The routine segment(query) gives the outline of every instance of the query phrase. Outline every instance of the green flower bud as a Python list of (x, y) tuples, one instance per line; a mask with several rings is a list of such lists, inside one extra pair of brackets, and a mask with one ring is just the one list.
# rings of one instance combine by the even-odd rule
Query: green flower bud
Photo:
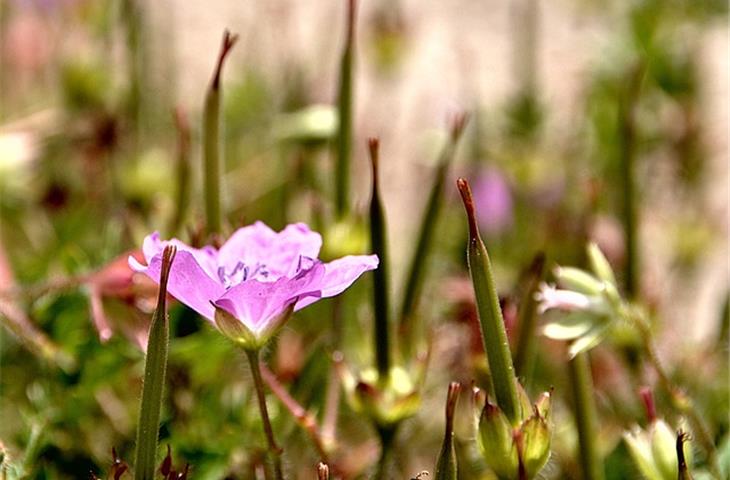
[(659, 471), (663, 478), (668, 479), (676, 479), (678, 475), (678, 465), (676, 451), (676, 437), (674, 431), (662, 420), (656, 420), (650, 428), (650, 442), (652, 455)]
[(368, 246), (368, 232), (362, 223), (349, 220), (344, 220), (335, 223), (328, 228), (324, 233), (325, 240), (323, 243), (322, 259), (330, 259), (339, 258), (346, 255), (361, 254), (366, 253)]
[[(513, 427), (499, 407), (486, 401), (480, 419), (478, 429), (478, 440), (481, 453), (487, 464), (500, 479), (519, 479), (521, 470), (528, 479), (535, 478), (546, 463), (550, 455), (551, 437), (551, 428), (549, 422), (551, 411), (551, 396), (549, 392), (544, 392), (535, 404), (526, 408), (522, 405), (524, 414), (518, 426)], [(519, 387), (518, 392), (522, 404), (527, 397), (523, 389)]]
[(551, 436), (549, 427), (546, 420), (538, 414), (535, 414), (522, 424), (520, 431), (522, 435), (522, 444), (521, 455), (523, 464), (528, 478), (534, 478), (546, 463), (550, 455)]
[(479, 424), (478, 442), (483, 457), (488, 466), (501, 478), (516, 479), (519, 465), (519, 461), (513, 435), (513, 428), (504, 413), (497, 406), (487, 402), (483, 409)]
[(295, 112), (282, 114), (275, 119), (273, 130), (274, 137), (281, 141), (288, 142), (298, 142), (310, 145), (322, 144), (334, 138), (338, 128), (338, 118), (336, 110), (332, 105), (311, 105)]
[(571, 290), (588, 295), (599, 295), (604, 289), (604, 282), (585, 271), (574, 267), (556, 267), (553, 274), (560, 284)]
[(610, 264), (599, 248), (596, 243), (590, 242), (587, 247), (587, 253), (590, 265), (592, 270), (598, 278), (607, 283), (614, 285), (616, 285), (616, 280), (614, 272)]
[(344, 368), (338, 368), (347, 397), (352, 409), (374, 421), (379, 427), (390, 427), (415, 414), (420, 406), (421, 397), (416, 385), (406, 371), (400, 367), (392, 367), (387, 379), (381, 379), (376, 369), (370, 368), (363, 370), (357, 378)]
[(456, 382), (452, 382), (449, 386), (445, 411), (446, 424), (445, 425), (445, 435), (440, 454), (436, 464), (435, 473), (435, 480), (456, 480), (458, 477), (458, 465), (454, 443), (454, 434), (453, 427), (454, 413), (460, 390), (460, 384)]
[[(637, 428), (630, 432), (624, 432), (624, 440), (631, 456), (637, 468), (643, 476), (649, 480), (677, 480), (679, 473), (679, 465), (676, 447), (676, 435), (664, 420), (659, 419), (654, 421), (644, 430)], [(691, 460), (687, 455), (684, 462), (691, 464)], [(692, 449), (688, 449), (685, 453), (690, 454)]]

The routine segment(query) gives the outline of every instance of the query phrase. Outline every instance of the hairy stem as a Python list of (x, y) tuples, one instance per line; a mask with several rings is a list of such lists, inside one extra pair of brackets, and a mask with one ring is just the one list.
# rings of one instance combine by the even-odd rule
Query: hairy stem
[(594, 391), (588, 355), (586, 352), (580, 352), (569, 363), (569, 372), (573, 395), (576, 425), (578, 430), (580, 463), (582, 467), (583, 478), (590, 480), (604, 480), (603, 464), (596, 444), (597, 436), (596, 424), (597, 420), (596, 408), (594, 402)]
[[(281, 460), (282, 450), (276, 442), (268, 412), (265, 395), (265, 388), (260, 368), (259, 359), (259, 351), (246, 349), (245, 351), (249, 362), (252, 373), (263, 425), (268, 445), (268, 456), (273, 465), (274, 475), (274, 480), (283, 480), (283, 472)], [(268, 469), (266, 469), (267, 475), (267, 479), (269, 478)]]
[(269, 388), (295, 419), (299, 425), (309, 436), (321, 458), (322, 462), (328, 462), (328, 454), (321, 433), (314, 416), (292, 397), (283, 385), (279, 381), (277, 377), (264, 364), (260, 362), (260, 368), (263, 379)]

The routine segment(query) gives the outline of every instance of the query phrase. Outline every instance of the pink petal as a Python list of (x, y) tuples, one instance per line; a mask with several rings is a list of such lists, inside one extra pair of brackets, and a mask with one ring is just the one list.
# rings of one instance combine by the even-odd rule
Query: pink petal
[[(379, 262), (377, 255), (362, 255), (358, 256), (347, 256), (328, 263), (324, 264), (325, 272), (320, 284), (321, 298), (336, 296), (346, 289), (366, 271), (374, 270), (378, 266)], [(295, 307), (295, 311), (299, 310), (317, 301), (320, 298), (310, 297), (306, 297), (298, 301)]]
[(232, 269), (239, 261), (252, 268), (258, 265), (265, 265), (271, 277), (275, 278), (295, 275), (300, 256), (313, 258), (317, 258), (322, 244), (322, 238), (318, 233), (312, 232), (306, 224), (300, 223), (288, 225), (285, 229), (277, 233), (260, 221), (236, 231), (221, 248), (218, 257), (219, 265)]
[(305, 271), (293, 278), (282, 277), (272, 282), (262, 282), (254, 279), (243, 282), (228, 289), (214, 304), (227, 311), (246, 325), (252, 332), (257, 333), (267, 329), (269, 323), (282, 313), (293, 303), (303, 297), (318, 297), (320, 293), (319, 289), (325, 273), (325, 265), (318, 261), (310, 270)]
[(177, 247), (178, 252), (185, 251), (193, 255), (199, 266), (214, 280), (218, 280), (217, 267), (217, 252), (215, 248), (210, 246), (206, 246), (201, 249), (194, 248), (175, 238), (168, 240), (160, 240), (159, 232), (153, 232), (144, 239), (142, 248), (146, 262), (149, 264), (151, 259), (157, 255), (161, 255), (166, 245), (171, 244)]
[[(198, 262), (196, 256), (188, 250), (182, 250), (177, 252), (171, 268), (168, 284), (168, 293), (209, 320), (214, 321), (214, 309), (210, 302), (218, 298), (225, 293), (224, 287), (217, 281), (212, 278)], [(142, 265), (130, 256), (129, 261), (130, 266), (133, 270), (144, 273), (154, 281), (159, 283), (162, 260), (162, 254), (157, 254), (149, 260), (149, 266)]]

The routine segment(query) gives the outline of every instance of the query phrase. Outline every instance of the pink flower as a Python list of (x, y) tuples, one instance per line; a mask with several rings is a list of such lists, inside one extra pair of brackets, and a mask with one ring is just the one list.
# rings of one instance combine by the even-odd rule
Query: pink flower
[(509, 184), (503, 175), (497, 169), (488, 169), (479, 175), (474, 185), (473, 195), (477, 208), (479, 224), (483, 231), (488, 234), (498, 234), (503, 232), (513, 224), (513, 199)]
[(259, 348), (280, 328), (293, 311), (299, 310), (322, 298), (336, 296), (349, 287), (362, 273), (377, 268), (379, 262), (376, 255), (347, 256), (325, 264), (317, 259), (322, 243), (321, 236), (302, 223), (289, 225), (278, 234), (260, 221), (236, 231), (219, 250), (209, 245), (200, 249), (193, 248), (176, 239), (162, 242), (157, 232), (146, 237), (143, 244), (143, 252), (147, 265), (143, 265), (130, 256), (129, 263), (134, 270), (144, 273), (155, 281), (159, 279), (163, 249), (168, 243), (177, 246), (178, 251), (170, 273), (168, 293), (217, 325), (222, 332), (247, 348)]

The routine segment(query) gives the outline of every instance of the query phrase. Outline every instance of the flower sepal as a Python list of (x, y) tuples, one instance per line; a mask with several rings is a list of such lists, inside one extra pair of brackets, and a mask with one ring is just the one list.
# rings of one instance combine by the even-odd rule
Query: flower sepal
[(355, 375), (342, 363), (338, 362), (338, 372), (347, 395), (348, 403), (353, 410), (372, 420), (378, 427), (389, 428), (414, 415), (421, 405), (420, 382), (413, 379), (406, 370), (398, 366), (392, 367), (387, 378), (381, 378), (375, 368), (368, 368)]
[[(478, 409), (483, 400), (484, 404), (478, 419), (478, 444), (485, 462), (499, 478), (511, 479), (526, 478), (531, 479), (536, 477), (549, 459), (551, 439), (550, 413), (551, 409), (551, 393), (543, 392), (532, 406), (524, 390), (520, 386), (518, 390), (520, 398), (520, 420), (517, 425), (511, 424), (507, 416), (497, 405), (490, 403), (482, 391), (475, 391), (475, 405)], [(520, 470), (524, 471), (525, 477), (520, 476)]]
[(294, 304), (292, 304), (278, 315), (261, 330), (257, 332), (250, 329), (241, 321), (224, 309), (214, 305), (215, 311), (215, 323), (220, 332), (222, 333), (237, 345), (246, 350), (255, 351), (259, 350), (273, 337), (292, 315), (294, 308)]

